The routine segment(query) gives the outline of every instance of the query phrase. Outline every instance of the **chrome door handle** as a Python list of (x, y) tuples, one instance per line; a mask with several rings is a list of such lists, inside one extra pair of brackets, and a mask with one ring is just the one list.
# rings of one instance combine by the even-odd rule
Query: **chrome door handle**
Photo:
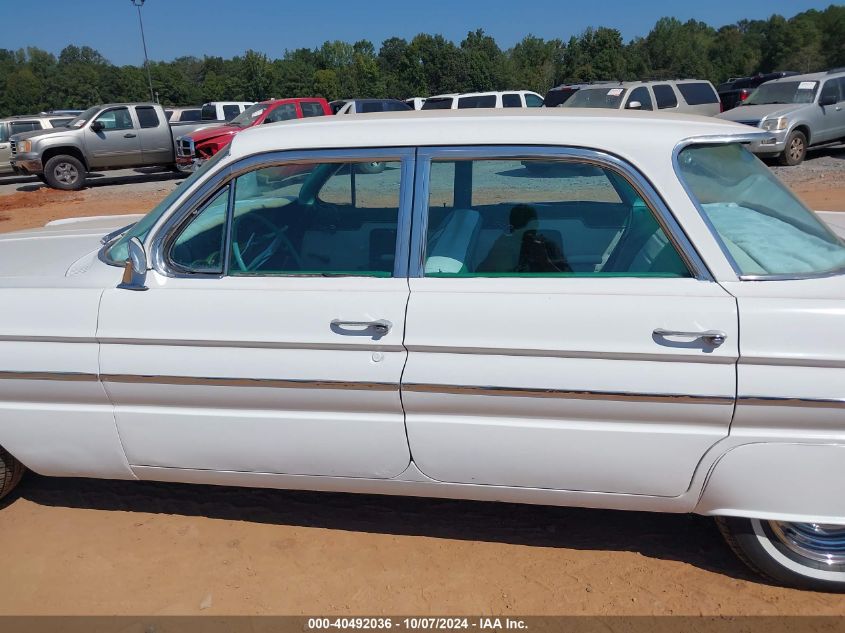
[(680, 331), (669, 330), (662, 328), (656, 328), (653, 332), (654, 335), (661, 337), (679, 337), (686, 338), (701, 339), (707, 343), (715, 347), (719, 346), (725, 342), (727, 335), (725, 332), (717, 330), (710, 330), (698, 332)]
[(382, 335), (387, 334), (393, 326), (392, 322), (386, 319), (382, 319), (371, 321), (349, 321), (338, 319), (331, 320), (331, 325), (338, 327), (359, 327), (367, 329), (374, 329)]
[(133, 133), (126, 133), (128, 134), (124, 134), (124, 138), (135, 138), (137, 135)]

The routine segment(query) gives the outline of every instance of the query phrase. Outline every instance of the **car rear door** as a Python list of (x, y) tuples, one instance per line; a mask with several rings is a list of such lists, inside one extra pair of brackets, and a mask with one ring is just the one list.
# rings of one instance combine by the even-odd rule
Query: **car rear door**
[(666, 496), (683, 494), (702, 455), (727, 434), (735, 401), (738, 330), (736, 301), (714, 281), (648, 182), (628, 165), (596, 151), (539, 148), (430, 148), (418, 152), (406, 343), (409, 354), (401, 385), (409, 441), (416, 466), (429, 477), (446, 482)]
[[(141, 477), (162, 478), (171, 467), (183, 469), (390, 479), (402, 472), (410, 461), (399, 390), (406, 354), (402, 343), (408, 295), (407, 269), (413, 150), (387, 150), (283, 153), (234, 166), (242, 174), (231, 183), (215, 182), (186, 203), (179, 221), (154, 240), (160, 272), (148, 274), (148, 291), (107, 290), (103, 297), (98, 330), (102, 379), (115, 407), (115, 419), (129, 462)], [(375, 162), (384, 166), (375, 174), (358, 170)]]
[(174, 163), (174, 143), (170, 127), (166, 119), (160, 116), (156, 108), (152, 106), (134, 106), (135, 114), (138, 121), (139, 128), (138, 132), (142, 157), (137, 164), (152, 165), (164, 165)]

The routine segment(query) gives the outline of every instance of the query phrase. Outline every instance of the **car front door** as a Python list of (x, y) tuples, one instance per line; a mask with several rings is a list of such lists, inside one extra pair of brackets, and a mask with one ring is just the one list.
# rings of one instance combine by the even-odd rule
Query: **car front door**
[(822, 106), (812, 106), (818, 109), (819, 130), (811, 142), (823, 142), (834, 141), (845, 137), (845, 78), (833, 78), (824, 82), (819, 95), (819, 101), (826, 98), (835, 98), (835, 103)]
[[(211, 184), (188, 201), (178, 217), (151, 239), (158, 272), (148, 274), (146, 293), (115, 289), (104, 292), (99, 325), (102, 379), (114, 406), (117, 425), (129, 462), (141, 477), (162, 478), (168, 468), (390, 479), (404, 471), (410, 460), (399, 390), (406, 354), (402, 342), (409, 289), (406, 278), (413, 155), (408, 149), (264, 155), (236, 179)], [(384, 166), (376, 174), (367, 169), (375, 160)]]
[(736, 301), (714, 281), (648, 182), (627, 164), (597, 151), (529, 148), (431, 148), (418, 152), (406, 341), (409, 355), (401, 386), (409, 441), (416, 466), (429, 477), (446, 482), (666, 496), (683, 494), (703, 453), (727, 435), (735, 400), (738, 327)]
[(137, 126), (133, 120), (129, 107), (121, 106), (107, 109), (100, 113), (91, 124), (98, 123), (101, 127), (95, 130), (90, 124), (85, 129), (84, 139), (91, 168), (101, 168), (128, 166), (138, 164), (141, 156), (141, 148)]

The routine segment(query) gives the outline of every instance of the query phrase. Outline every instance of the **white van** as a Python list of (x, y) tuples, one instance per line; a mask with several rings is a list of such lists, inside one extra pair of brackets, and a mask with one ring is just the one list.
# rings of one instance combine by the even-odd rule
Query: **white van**
[(420, 109), (425, 110), (452, 109), (485, 108), (538, 107), (543, 106), (544, 102), (543, 98), (535, 92), (523, 90), (495, 92), (497, 91), (486, 92), (436, 95), (426, 98)]
[(252, 102), (224, 102), (211, 102), (203, 104), (202, 109), (202, 120), (230, 121), (240, 114), (247, 108), (255, 104)]

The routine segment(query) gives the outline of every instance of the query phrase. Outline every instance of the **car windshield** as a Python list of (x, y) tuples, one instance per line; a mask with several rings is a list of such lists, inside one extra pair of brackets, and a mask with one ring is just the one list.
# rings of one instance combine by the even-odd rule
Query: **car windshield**
[(814, 214), (805, 207), (789, 189), (774, 176), (770, 169), (740, 144), (690, 146), (681, 151), (678, 157), (679, 173), (725, 251), (730, 257), (738, 274), (742, 276), (771, 276), (775, 275), (812, 276), (845, 272), (845, 244)]
[(818, 81), (789, 81), (787, 82), (771, 82), (763, 84), (756, 89), (740, 106), (774, 104), (813, 103), (818, 86)]
[(627, 89), (618, 87), (604, 87), (602, 88), (583, 88), (579, 90), (563, 103), (560, 107), (593, 108), (619, 108)]
[(73, 128), (79, 128), (83, 126), (101, 109), (100, 106), (95, 106), (86, 110), (74, 118), (66, 124), (66, 127)]
[(176, 200), (196, 182), (204, 177), (223, 157), (228, 155), (230, 149), (226, 147), (218, 152), (189, 177), (183, 181), (154, 208), (146, 215), (120, 235), (114, 237), (103, 248), (101, 252), (104, 259), (109, 263), (122, 266), (128, 257), (128, 243), (133, 237), (137, 237), (143, 242), (160, 217), (167, 211)]
[(229, 122), (228, 125), (240, 127), (248, 127), (254, 124), (257, 118), (267, 110), (269, 106), (265, 104), (258, 103), (251, 106)]

